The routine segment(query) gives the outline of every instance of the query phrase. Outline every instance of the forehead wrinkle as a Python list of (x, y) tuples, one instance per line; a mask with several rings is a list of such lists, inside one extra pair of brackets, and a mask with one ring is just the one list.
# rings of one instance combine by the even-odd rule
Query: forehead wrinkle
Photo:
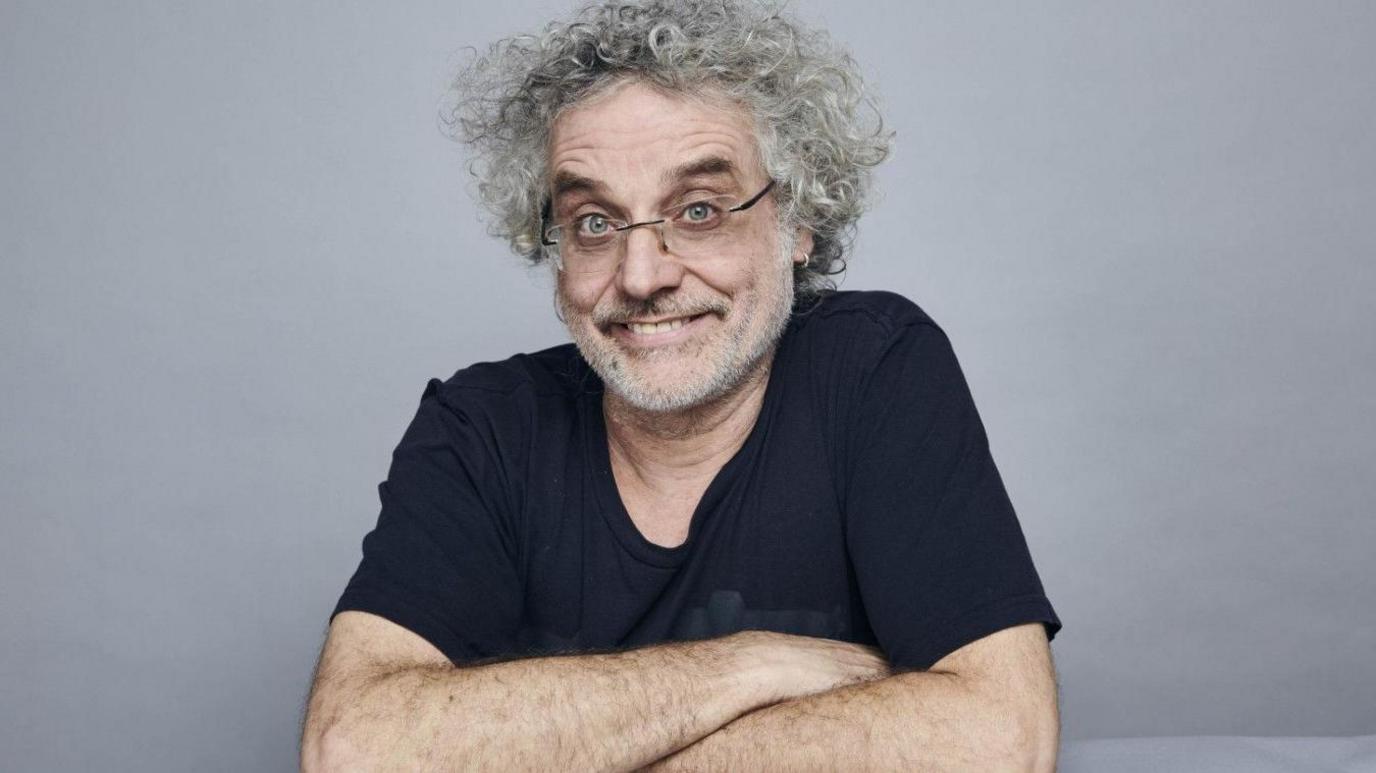
[(728, 175), (738, 186), (749, 167), (758, 159), (758, 140), (752, 122), (741, 112), (646, 92), (642, 86), (603, 95), (592, 102), (571, 109), (556, 118), (549, 140), (552, 194), (587, 192), (606, 199), (617, 195), (655, 197), (666, 195), (663, 189), (696, 176)]
[(706, 94), (674, 93), (629, 78), (605, 91), (562, 109), (551, 126), (549, 162), (555, 171), (576, 159), (578, 168), (569, 171), (607, 181), (606, 168), (625, 170), (629, 160), (646, 172), (658, 173), (668, 162), (716, 154), (738, 165), (736, 173), (743, 173), (759, 155), (755, 121), (744, 106)]
[[(736, 158), (738, 150), (731, 141), (734, 137), (718, 131), (702, 131), (686, 136), (665, 138), (647, 143), (639, 142), (600, 147), (593, 143), (581, 143), (573, 147), (556, 148), (552, 158), (555, 168), (551, 183), (555, 198), (569, 193), (586, 192), (604, 196), (625, 192), (624, 180), (644, 179), (646, 172), (653, 176), (664, 189), (690, 178), (726, 176), (739, 184), (743, 170)], [(663, 159), (685, 157), (692, 159), (655, 170)], [(662, 148), (667, 143), (672, 143), (674, 150)]]

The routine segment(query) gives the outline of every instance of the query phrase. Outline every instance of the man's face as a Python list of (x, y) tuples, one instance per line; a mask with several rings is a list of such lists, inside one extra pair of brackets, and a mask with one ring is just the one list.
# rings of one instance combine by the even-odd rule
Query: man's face
[[(750, 209), (730, 215), (731, 240), (713, 253), (681, 259), (671, 238), (666, 251), (654, 225), (623, 232), (624, 255), (618, 270), (600, 274), (559, 273), (556, 299), (575, 344), (611, 391), (637, 409), (658, 412), (683, 410), (714, 399), (738, 385), (773, 347), (787, 322), (792, 302), (791, 260), (810, 248), (810, 235), (781, 235), (773, 196), (768, 194)], [(659, 219), (666, 208), (705, 197), (730, 194), (734, 205), (749, 199), (768, 184), (745, 111), (669, 95), (632, 81), (564, 113), (551, 128), (550, 177), (554, 181), (553, 220), (562, 223), (593, 212), (631, 223)], [(667, 323), (675, 329), (650, 331), (642, 323)]]

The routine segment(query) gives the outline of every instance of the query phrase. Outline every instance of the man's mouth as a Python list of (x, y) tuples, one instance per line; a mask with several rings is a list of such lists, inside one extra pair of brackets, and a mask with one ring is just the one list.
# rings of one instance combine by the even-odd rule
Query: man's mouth
[(643, 335), (649, 335), (676, 330), (703, 315), (694, 315), (692, 316), (680, 317), (663, 320), (647, 322), (631, 321), (623, 324), (633, 332)]
[(613, 324), (612, 331), (618, 337), (626, 339), (634, 343), (652, 344), (672, 341), (690, 333), (686, 328), (694, 328), (695, 324), (707, 317), (707, 312), (695, 315), (651, 320), (630, 320)]

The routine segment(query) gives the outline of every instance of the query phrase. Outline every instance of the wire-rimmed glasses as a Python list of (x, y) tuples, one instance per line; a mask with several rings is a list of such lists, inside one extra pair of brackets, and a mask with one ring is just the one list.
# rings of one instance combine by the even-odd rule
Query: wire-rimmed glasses
[(585, 214), (569, 222), (545, 226), (551, 206), (547, 203), (542, 218), (542, 244), (559, 271), (580, 274), (594, 274), (615, 271), (623, 260), (626, 234), (633, 228), (658, 225), (661, 244), (665, 249), (686, 260), (712, 255), (730, 244), (737, 230), (727, 225), (733, 222), (733, 214), (747, 210), (759, 201), (773, 188), (775, 181), (771, 180), (759, 193), (742, 203), (732, 206), (735, 196), (723, 195), (698, 198), (663, 211), (658, 219), (631, 223), (598, 213)]

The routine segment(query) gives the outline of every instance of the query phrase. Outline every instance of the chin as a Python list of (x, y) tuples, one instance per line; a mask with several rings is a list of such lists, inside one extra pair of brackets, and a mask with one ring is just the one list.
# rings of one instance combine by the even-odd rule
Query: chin
[(609, 384), (609, 388), (623, 401), (637, 410), (648, 413), (675, 413), (695, 408), (721, 395), (725, 390), (713, 388), (712, 384), (697, 385), (687, 388), (680, 384), (672, 388), (643, 387), (639, 385), (617, 384)]
[(623, 401), (638, 410), (650, 413), (667, 413), (685, 411), (716, 400), (738, 388), (758, 363), (760, 358), (743, 356), (747, 352), (717, 352), (715, 358), (704, 352), (679, 364), (688, 369), (686, 373), (678, 368), (656, 368), (652, 363), (628, 361), (619, 356), (611, 373), (603, 376), (604, 384)]
[(634, 409), (650, 413), (671, 413), (693, 408), (709, 401), (726, 391), (721, 383), (721, 373), (705, 374), (701, 371), (682, 373), (676, 368), (655, 367), (653, 363), (632, 360), (618, 353), (602, 352), (602, 357), (584, 357), (598, 374), (609, 392)]

